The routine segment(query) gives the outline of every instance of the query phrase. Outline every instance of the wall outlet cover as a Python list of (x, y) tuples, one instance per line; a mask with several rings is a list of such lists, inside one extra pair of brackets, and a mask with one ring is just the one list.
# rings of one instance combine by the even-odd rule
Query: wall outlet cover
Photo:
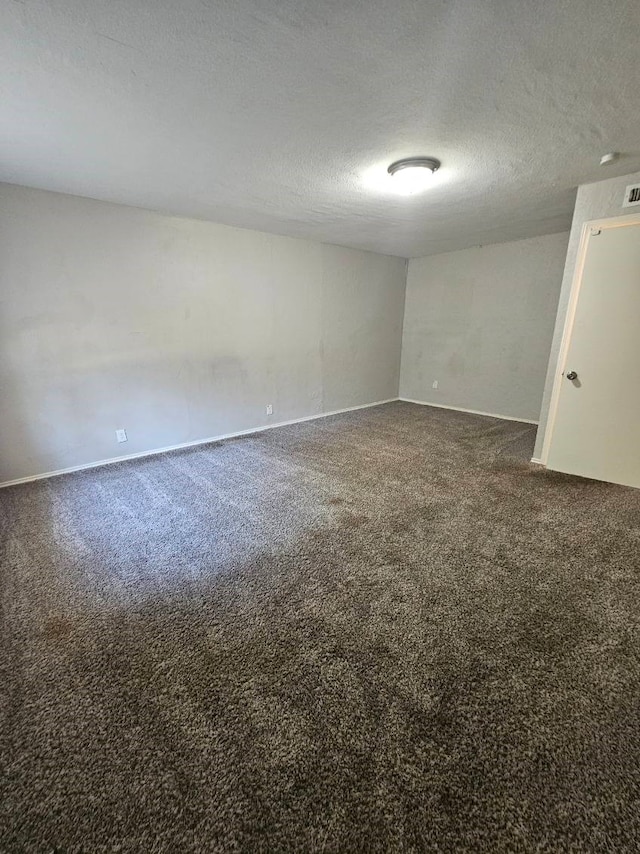
[(273, 414), (273, 405), (270, 404), (266, 406), (266, 413), (268, 416)]
[(432, 384), (432, 388), (434, 389), (438, 389), (438, 380), (434, 380)]
[(116, 438), (119, 443), (125, 442), (128, 440), (127, 437), (126, 431), (123, 427), (123, 429), (117, 429), (116, 432)]

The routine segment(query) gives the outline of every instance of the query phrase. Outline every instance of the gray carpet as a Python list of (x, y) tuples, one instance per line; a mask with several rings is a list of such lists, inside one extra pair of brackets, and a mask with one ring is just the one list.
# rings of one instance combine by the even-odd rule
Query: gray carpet
[(528, 464), (535, 430), (526, 425), (397, 403), (190, 450), (120, 464), (1, 491), (2, 547), (1, 750), (3, 760), (0, 847), (3, 852), (631, 852), (640, 848), (640, 491), (554, 474)]

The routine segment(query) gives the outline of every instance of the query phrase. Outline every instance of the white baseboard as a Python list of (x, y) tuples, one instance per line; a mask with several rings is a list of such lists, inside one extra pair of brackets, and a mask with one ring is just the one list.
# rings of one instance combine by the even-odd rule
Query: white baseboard
[(544, 464), (542, 460), (538, 458), (534, 457), (532, 457), (530, 461), (533, 464), (543, 466)]
[(401, 397), (400, 401), (426, 406), (431, 406), (437, 408), (451, 410), (471, 414), (524, 423), (538, 425), (538, 421), (482, 411), (459, 407), (424, 401), (415, 400)]
[(120, 462), (152, 456), (172, 451), (254, 434), (277, 428), (345, 413), (362, 409), (374, 407), (397, 401), (398, 397), (326, 412), (238, 431), (165, 447), (97, 461), (80, 465), (43, 473), (0, 483), (0, 488), (8, 487), (76, 472)]

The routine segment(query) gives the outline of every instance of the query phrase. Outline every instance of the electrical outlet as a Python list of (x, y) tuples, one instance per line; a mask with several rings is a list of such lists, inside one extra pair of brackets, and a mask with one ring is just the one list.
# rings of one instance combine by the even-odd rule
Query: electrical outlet
[(432, 384), (432, 388), (434, 389), (438, 389), (438, 380), (434, 380)]
[(123, 429), (118, 429), (114, 432), (116, 432), (116, 438), (118, 443), (126, 442), (128, 440), (127, 437), (126, 431), (123, 427)]
[(273, 414), (273, 405), (269, 404), (266, 407), (266, 415), (269, 416)]

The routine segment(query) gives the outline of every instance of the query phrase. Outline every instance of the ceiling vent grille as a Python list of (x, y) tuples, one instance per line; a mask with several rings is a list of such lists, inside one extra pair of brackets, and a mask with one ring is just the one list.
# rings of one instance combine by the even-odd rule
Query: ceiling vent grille
[(628, 207), (636, 205), (640, 205), (640, 184), (635, 184), (633, 185), (628, 185), (626, 188), (623, 204), (624, 207)]

